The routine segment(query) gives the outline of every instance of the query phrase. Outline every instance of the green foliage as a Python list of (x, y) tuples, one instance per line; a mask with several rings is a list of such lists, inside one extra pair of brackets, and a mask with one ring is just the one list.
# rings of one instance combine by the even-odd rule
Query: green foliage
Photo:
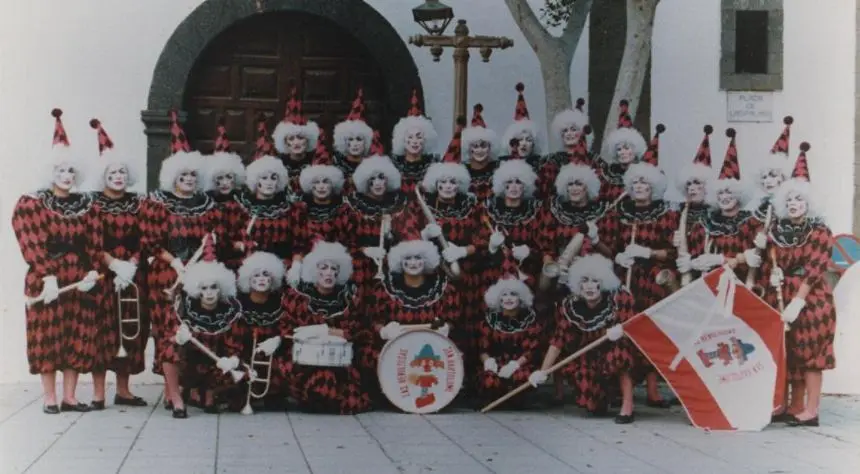
[(553, 27), (560, 26), (566, 24), (570, 16), (573, 5), (575, 4), (577, 0), (545, 0), (545, 5), (540, 10), (541, 18), (548, 26)]

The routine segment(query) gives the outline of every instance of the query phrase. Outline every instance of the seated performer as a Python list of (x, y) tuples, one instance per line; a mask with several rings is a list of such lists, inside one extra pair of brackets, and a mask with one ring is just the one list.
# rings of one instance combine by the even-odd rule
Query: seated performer
[[(539, 131), (535, 122), (530, 119), (525, 99), (523, 94), (524, 88), (523, 83), (518, 83), (515, 88), (519, 95), (515, 106), (514, 121), (508, 126), (503, 135), (501, 143), (502, 156), (498, 159), (502, 162), (515, 159), (522, 159), (526, 161), (535, 173), (539, 173), (542, 161), (541, 156), (542, 148), (538, 145)], [(540, 192), (541, 186), (537, 186)]]
[(440, 156), (433, 153), (438, 135), (431, 121), (424, 116), (418, 105), (417, 92), (413, 91), (410, 108), (407, 117), (401, 118), (393, 129), (391, 160), (402, 176), (401, 188), (406, 194), (411, 196), (416, 186), (420, 184), (428, 168), (434, 163), (440, 161)]
[(497, 142), (497, 137), (494, 131), (488, 129), (481, 115), (484, 107), (480, 104), (475, 104), (470, 126), (462, 129), (462, 161), (466, 166), (470, 176), (470, 192), (474, 193), (478, 198), (482, 202), (492, 195), (492, 176), (498, 165), (499, 146)]
[(284, 119), (278, 124), (272, 134), (272, 138), (279, 158), (288, 171), (290, 181), (288, 188), (293, 195), (301, 195), (301, 190), (298, 179), (302, 170), (306, 167), (312, 165), (320, 134), (320, 128), (315, 122), (307, 120), (301, 113), (301, 101), (298, 96), (297, 88), (293, 87)]
[(354, 224), (350, 218), (350, 210), (349, 206), (342, 197), (344, 186), (344, 176), (341, 170), (335, 166), (325, 165), (313, 165), (301, 170), (300, 182), (303, 193), (303, 201), (307, 210), (307, 235), (312, 239), (321, 239), (327, 241), (352, 242), (352, 229)]
[[(533, 307), (533, 294), (526, 284), (512, 276), (506, 276), (488, 288), (484, 296), (486, 308), (484, 318), (478, 325), (478, 354), (484, 369), (478, 372), (477, 383), (478, 395), (482, 403), (491, 402), (529, 380), (529, 376), (536, 366), (537, 349), (544, 342), (543, 331), (545, 325), (539, 320)], [(518, 408), (524, 407), (524, 397), (516, 397), (509, 405)]]
[[(595, 165), (601, 182), (600, 199), (604, 201), (613, 201), (623, 194), (625, 190), (624, 175), (631, 165), (642, 161), (646, 154), (647, 148), (646, 140), (632, 125), (632, 120), (623, 111), (619, 118), (618, 128), (610, 133), (604, 140), (600, 158)], [(657, 126), (658, 134), (662, 131), (661, 126)]]
[[(349, 279), (352, 273), (352, 259), (346, 248), (340, 244), (320, 241), (316, 244), (313, 251), (305, 256), (301, 282), (297, 287), (289, 289), (282, 300), (287, 317), (284, 321), (284, 333), (293, 333), (293, 358), (282, 363), (292, 372), (292, 395), (304, 412), (350, 415), (367, 411), (371, 405), (369, 395), (363, 385), (356, 355), (371, 343), (372, 337), (363, 309), (363, 297), (359, 287)], [(320, 349), (320, 344), (325, 344), (332, 350), (337, 350), (335, 363), (319, 363), (313, 357)]]
[(636, 314), (632, 296), (613, 272), (611, 260), (597, 254), (592, 254), (578, 260), (569, 270), (567, 283), (571, 293), (557, 305), (555, 330), (547, 353), (539, 370), (532, 373), (528, 380), (536, 387), (547, 380), (547, 371), (562, 353), (573, 353), (606, 334), (609, 340), (573, 360), (560, 370), (576, 390), (576, 403), (597, 417), (605, 414), (608, 409), (607, 388), (620, 378), (622, 398), (622, 406), (614, 421), (619, 424), (628, 424), (634, 422), (633, 397), (633, 384), (630, 372), (633, 365), (635, 349), (630, 341), (622, 338), (624, 333), (621, 325)]

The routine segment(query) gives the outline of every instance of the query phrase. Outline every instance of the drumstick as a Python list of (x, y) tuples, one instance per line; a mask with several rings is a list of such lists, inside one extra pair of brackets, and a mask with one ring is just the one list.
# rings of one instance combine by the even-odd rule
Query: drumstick
[[(626, 286), (628, 290), (630, 290), (632, 277), (632, 265), (627, 269), (626, 278)], [(635, 221), (632, 225), (631, 240), (629, 245), (634, 245), (635, 243), (637, 228), (637, 224)]]
[[(493, 228), (490, 219), (488, 215), (484, 214), (481, 218), (491, 233), (492, 234), (496, 229)], [(521, 271), (519, 264), (514, 264), (518, 272), (518, 276), (519, 280), (524, 281), (529, 277)], [(503, 244), (501, 247), (505, 255), (509, 256), (510, 251), (507, 246)], [(508, 234), (504, 228), (499, 231), (506, 237), (508, 237)]]
[[(190, 259), (186, 265), (186, 267), (195, 263), (201, 258), (204, 250), (207, 238), (212, 237), (213, 241), (213, 245), (215, 244), (217, 239), (213, 231), (203, 236), (202, 242), (200, 246), (195, 252)], [(174, 292), (180, 283), (181, 278), (177, 274), (177, 278), (173, 285), (169, 289), (161, 290), (171, 299)]]
[[(191, 334), (186, 342), (190, 342), (205, 355), (217, 363), (219, 361), (219, 357), (212, 350), (207, 347), (200, 341)], [(230, 371), (235, 383), (237, 383), (243, 379), (246, 373), (238, 370), (232, 370)], [(184, 342), (180, 342), (181, 338), (175, 337), (175, 341), (181, 345), (184, 345)]]
[[(34, 305), (45, 300), (44, 296), (39, 296), (37, 297), (31, 297), (26, 300), (26, 307), (29, 308)], [(81, 281), (67, 285), (59, 289), (58, 295), (68, 292), (76, 288), (84, 279), (81, 280)], [(104, 274), (99, 274), (96, 279), (96, 281), (100, 281), (104, 278)]]

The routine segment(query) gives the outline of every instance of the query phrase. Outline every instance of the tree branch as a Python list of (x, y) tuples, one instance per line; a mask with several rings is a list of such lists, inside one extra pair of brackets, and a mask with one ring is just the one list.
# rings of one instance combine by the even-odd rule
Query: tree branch
[(554, 42), (559, 40), (552, 36), (541, 23), (531, 7), (528, 5), (527, 0), (504, 0), (512, 15), (515, 22), (535, 52), (546, 49)]
[(560, 40), (564, 43), (566, 48), (571, 48), (570, 54), (573, 55), (583, 32), (585, 24), (590, 12), (594, 0), (578, 0), (572, 5), (569, 15), (567, 23), (561, 35)]

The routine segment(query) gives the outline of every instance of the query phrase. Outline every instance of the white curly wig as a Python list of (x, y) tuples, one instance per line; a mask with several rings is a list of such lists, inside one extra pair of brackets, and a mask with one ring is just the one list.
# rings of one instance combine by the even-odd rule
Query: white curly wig
[(554, 183), (557, 195), (563, 200), (567, 200), (569, 196), (567, 188), (569, 184), (575, 181), (580, 181), (586, 185), (588, 197), (589, 200), (593, 200), (598, 197), (601, 185), (598, 177), (594, 170), (588, 165), (568, 163), (561, 167)]
[(534, 141), (534, 145), (533, 154), (540, 155), (544, 147), (539, 133), (537, 124), (534, 121), (527, 119), (516, 120), (507, 127), (502, 137), (501, 150), (502, 155), (511, 155), (513, 152), (510, 147), (510, 142), (515, 138), (525, 134), (531, 136)]
[(298, 125), (291, 122), (280, 121), (272, 134), (272, 138), (276, 149), (279, 153), (284, 154), (288, 153), (285, 142), (285, 139), (289, 136), (297, 135), (305, 137), (307, 140), (306, 152), (310, 152), (315, 150), (320, 133), (320, 129), (316, 123), (312, 121), (308, 121), (305, 125)]
[(811, 184), (807, 181), (801, 179), (793, 178), (781, 184), (774, 196), (773, 202), (775, 215), (781, 219), (788, 218), (787, 202), (790, 197), (795, 196), (800, 196), (807, 202), (807, 212), (806, 216), (812, 218), (821, 218), (823, 215), (818, 207), (813, 195)]
[(92, 159), (88, 160), (78, 154), (69, 147), (57, 145), (53, 147), (49, 153), (49, 162), (44, 169), (44, 189), (52, 189), (54, 182), (54, 172), (56, 168), (65, 165), (71, 166), (75, 171), (75, 188), (82, 190), (89, 186), (89, 176), (92, 172), (92, 167), (91, 163)]
[(114, 168), (116, 169), (121, 168), (125, 169), (127, 176), (127, 187), (129, 188), (135, 185), (138, 181), (139, 177), (137, 171), (133, 165), (132, 161), (128, 156), (108, 148), (101, 157), (96, 159), (97, 163), (94, 170), (95, 180), (92, 184), (93, 189), (99, 191), (105, 188), (108, 170)]
[(599, 281), (601, 291), (613, 291), (617, 289), (621, 286), (621, 282), (614, 272), (612, 261), (600, 254), (590, 254), (575, 261), (568, 270), (568, 279), (567, 283), (570, 290), (573, 294), (580, 295), (581, 291), (580, 285), (581, 281), (584, 277), (589, 277)]
[(371, 147), (373, 138), (373, 131), (364, 121), (358, 120), (345, 120), (335, 125), (333, 133), (333, 145), (336, 151), (347, 156), (348, 146), (348, 139), (356, 137), (362, 137), (364, 141), (364, 150), (363, 155), (367, 155)]
[(197, 262), (187, 267), (183, 280), (183, 289), (187, 294), (193, 298), (199, 298), (201, 293), (201, 285), (214, 282), (218, 284), (220, 295), (220, 300), (225, 301), (236, 296), (237, 289), (235, 274), (222, 263), (218, 262)]
[(533, 306), (534, 296), (532, 292), (524, 282), (514, 277), (508, 277), (497, 280), (497, 282), (488, 288), (484, 295), (484, 300), (488, 308), (492, 310), (500, 310), (500, 298), (505, 291), (510, 291), (516, 294), (519, 298), (521, 307), (531, 308)]
[(301, 269), (301, 280), (307, 283), (317, 283), (318, 279), (317, 267), (320, 263), (329, 262), (338, 267), (336, 282), (339, 286), (347, 283), (352, 275), (353, 271), (352, 257), (346, 248), (341, 243), (320, 241), (315, 244), (313, 250), (303, 258)]
[(743, 208), (750, 202), (752, 195), (749, 185), (744, 181), (731, 178), (726, 178), (711, 181), (706, 187), (706, 200), (709, 206), (716, 209), (719, 208), (718, 201), (718, 194), (724, 190), (728, 190), (738, 201), (741, 208)]
[(644, 137), (638, 131), (633, 128), (624, 127), (612, 131), (604, 141), (603, 147), (601, 151), (601, 157), (608, 163), (618, 163), (616, 148), (621, 144), (625, 143), (632, 147), (637, 161), (641, 159), (647, 150), (647, 143)]
[(302, 191), (306, 194), (310, 194), (315, 180), (320, 177), (326, 177), (332, 185), (333, 191), (336, 195), (342, 192), (345, 180), (343, 173), (339, 168), (329, 165), (313, 165), (304, 168), (300, 174), (299, 180)]
[(175, 191), (175, 183), (180, 174), (187, 171), (192, 171), (196, 172), (198, 176), (197, 183), (198, 190), (202, 190), (204, 177), (203, 174), (204, 160), (201, 154), (195, 151), (189, 152), (180, 151), (172, 155), (162, 162), (159, 177), (159, 186), (162, 191), (171, 192)]
[(438, 181), (445, 178), (452, 178), (456, 180), (458, 184), (458, 193), (463, 194), (468, 192), (471, 182), (471, 177), (465, 165), (459, 163), (445, 162), (438, 162), (432, 164), (427, 170), (422, 182), (422, 187), (425, 192), (430, 193), (436, 193)]
[(353, 173), (352, 178), (358, 192), (365, 193), (368, 191), (368, 184), (372, 176), (382, 173), (387, 179), (386, 187), (389, 192), (400, 189), (401, 185), (401, 175), (388, 156), (380, 155), (376, 155), (363, 159)]
[(760, 187), (763, 179), (770, 171), (775, 171), (781, 174), (784, 182), (791, 178), (794, 162), (786, 154), (781, 153), (767, 154), (758, 158), (755, 164), (756, 185)]
[(273, 173), (277, 174), (278, 178), (278, 182), (276, 188), (276, 192), (280, 193), (287, 187), (289, 178), (289, 172), (283, 164), (281, 160), (273, 156), (267, 155), (260, 157), (249, 164), (246, 169), (246, 186), (249, 191), (256, 192), (258, 184), (262, 176), (266, 174)]
[(536, 190), (538, 177), (529, 164), (524, 159), (515, 159), (502, 162), (493, 174), (493, 194), (498, 197), (504, 196), (506, 184), (516, 178), (524, 184), (524, 197), (531, 198)]
[(238, 271), (237, 287), (242, 293), (250, 293), (250, 281), (253, 276), (261, 272), (267, 272), (271, 278), (271, 287), (270, 291), (278, 291), (282, 287), (286, 271), (284, 263), (277, 255), (266, 252), (255, 252), (243, 260), (244, 261)]
[(440, 264), (440, 255), (436, 247), (432, 242), (421, 240), (412, 240), (402, 242), (394, 246), (389, 252), (387, 256), (389, 270), (393, 273), (403, 273), (402, 263), (404, 258), (411, 256), (420, 256), (423, 260), (425, 265), (424, 272), (426, 274), (434, 273)]
[(208, 156), (203, 156), (203, 181), (202, 186), (205, 191), (209, 191), (216, 188), (215, 178), (220, 174), (229, 173), (234, 176), (234, 187), (239, 190), (244, 184), (246, 177), (245, 168), (241, 158), (238, 154), (226, 152), (216, 152)]
[(420, 130), (424, 136), (424, 153), (432, 153), (436, 146), (438, 135), (431, 121), (425, 117), (421, 116), (408, 116), (400, 119), (393, 129), (392, 148), (392, 154), (396, 156), (405, 154), (405, 142), (408, 131), (415, 129)]
[(676, 188), (682, 196), (686, 197), (687, 193), (687, 184), (695, 178), (704, 183), (706, 192), (717, 177), (716, 171), (710, 167), (700, 163), (689, 163), (684, 166), (678, 174), (675, 181)]
[(471, 159), (470, 152), (470, 148), (473, 143), (480, 141), (488, 142), (490, 147), (489, 152), (489, 158), (492, 162), (498, 159), (500, 149), (499, 147), (497, 134), (492, 130), (482, 127), (470, 127), (463, 128), (461, 139), (461, 154), (463, 163), (468, 163)]
[[(588, 125), (588, 117), (582, 112), (578, 110), (568, 109), (557, 113), (552, 121), (550, 129), (550, 143), (553, 151), (565, 151), (565, 146), (562, 137), (562, 131), (574, 124), (578, 130), (583, 131), (585, 126)], [(590, 136), (587, 139), (589, 149), (594, 138)]]
[(647, 163), (642, 162), (632, 164), (625, 173), (623, 177), (625, 188), (628, 194), (632, 195), (632, 186), (634, 181), (639, 178), (643, 178), (651, 185), (652, 191), (652, 200), (658, 200), (663, 199), (667, 185), (667, 179), (664, 173), (659, 168)]

